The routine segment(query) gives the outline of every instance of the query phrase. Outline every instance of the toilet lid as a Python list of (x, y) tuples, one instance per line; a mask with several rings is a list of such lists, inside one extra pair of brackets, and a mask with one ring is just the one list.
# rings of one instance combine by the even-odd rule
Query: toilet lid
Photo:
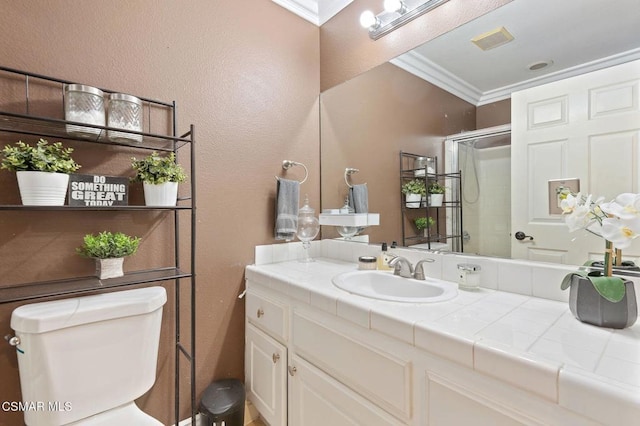
[(163, 426), (163, 424), (157, 420), (142, 411), (132, 402), (127, 404), (87, 418), (69, 424), (68, 426), (121, 426), (125, 425), (148, 426)]

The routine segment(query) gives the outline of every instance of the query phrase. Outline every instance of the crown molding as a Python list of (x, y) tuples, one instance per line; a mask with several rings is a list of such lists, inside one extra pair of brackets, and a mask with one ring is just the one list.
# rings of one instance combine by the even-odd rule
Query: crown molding
[(425, 57), (413, 51), (411, 51), (394, 59), (390, 60), (391, 63), (445, 90), (466, 101), (476, 106), (479, 101), (483, 93), (470, 84), (447, 71)]
[(318, 2), (321, 0), (271, 0), (275, 3), (308, 21), (318, 26), (320, 25), (318, 9)]
[(474, 105), (479, 106), (510, 98), (513, 92), (575, 76), (635, 60), (640, 59), (640, 48), (639, 48), (569, 68), (542, 76), (483, 92), (477, 88), (447, 71), (422, 55), (412, 51), (391, 60), (391, 63), (441, 88)]

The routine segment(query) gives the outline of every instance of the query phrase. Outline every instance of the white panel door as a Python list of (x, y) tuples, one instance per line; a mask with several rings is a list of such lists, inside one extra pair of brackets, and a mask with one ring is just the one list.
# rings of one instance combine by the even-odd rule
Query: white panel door
[[(512, 257), (516, 258), (570, 264), (582, 264), (589, 259), (602, 259), (605, 241), (584, 231), (569, 232), (561, 214), (549, 214), (549, 180), (579, 178), (582, 194), (593, 194), (595, 198), (602, 196), (608, 201), (621, 192), (640, 192), (638, 169), (640, 150), (640, 60), (518, 92), (512, 95), (512, 186), (511, 191), (512, 209)], [(640, 254), (640, 241), (624, 252), (624, 260), (635, 260)], [(533, 238), (520, 241), (514, 237), (518, 230)]]

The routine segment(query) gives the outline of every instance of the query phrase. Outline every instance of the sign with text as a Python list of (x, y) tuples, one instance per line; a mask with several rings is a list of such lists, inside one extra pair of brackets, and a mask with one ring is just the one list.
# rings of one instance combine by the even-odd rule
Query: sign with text
[(93, 175), (89, 175), (71, 174), (69, 182), (69, 206), (84, 206), (88, 207), (99, 206), (124, 206), (128, 205), (128, 189), (129, 179), (125, 177), (120, 177)]

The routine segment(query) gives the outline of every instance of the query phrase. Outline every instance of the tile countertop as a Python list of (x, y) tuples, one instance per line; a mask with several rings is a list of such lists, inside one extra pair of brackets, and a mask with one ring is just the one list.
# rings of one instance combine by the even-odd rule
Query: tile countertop
[(581, 323), (571, 313), (567, 303), (483, 288), (474, 292), (460, 290), (455, 298), (447, 302), (417, 304), (381, 301), (354, 295), (333, 286), (331, 278), (340, 273), (357, 270), (357, 264), (326, 258), (316, 258), (315, 262), (307, 264), (294, 261), (247, 266), (246, 278), (366, 328), (375, 330), (514, 385), (606, 424), (627, 424), (640, 418), (640, 322), (624, 330), (605, 329)]

